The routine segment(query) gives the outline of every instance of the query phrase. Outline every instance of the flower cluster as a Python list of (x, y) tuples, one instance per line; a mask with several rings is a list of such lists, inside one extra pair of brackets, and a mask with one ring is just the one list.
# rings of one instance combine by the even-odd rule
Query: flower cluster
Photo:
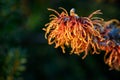
[(120, 31), (119, 25), (119, 21), (115, 19), (114, 19), (107, 21), (103, 21), (105, 20), (99, 17), (94, 17), (95, 14), (102, 14), (100, 10), (98, 10), (89, 15), (90, 16), (84, 17), (80, 17), (75, 13), (75, 9), (73, 8), (71, 9), (69, 15), (68, 13), (64, 8), (60, 7), (58, 8), (62, 10), (61, 14), (60, 12), (59, 14), (56, 10), (49, 8), (47, 9), (54, 12), (55, 12), (56, 15), (52, 14), (50, 16), (50, 22), (45, 25), (47, 27), (42, 29), (46, 32), (45, 34), (45, 38), (48, 39), (48, 44), (55, 44), (55, 48), (61, 47), (64, 54), (65, 52), (65, 47), (70, 47), (71, 49), (70, 53), (72, 54), (73, 53), (79, 55), (84, 52), (84, 56), (82, 58), (84, 59), (89, 52), (93, 54), (99, 54), (100, 52), (100, 50), (102, 50), (106, 51), (104, 58), (105, 63), (109, 65), (111, 68), (112, 69), (120, 70), (120, 35), (119, 31)]

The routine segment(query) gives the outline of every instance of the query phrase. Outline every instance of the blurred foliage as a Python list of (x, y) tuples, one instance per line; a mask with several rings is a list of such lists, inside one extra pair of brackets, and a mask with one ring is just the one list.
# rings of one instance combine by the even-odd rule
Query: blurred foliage
[(91, 56), (93, 55), (89, 55), (83, 60), (82, 61), (81, 56), (73, 55), (69, 55), (69, 52), (65, 53), (67, 54), (62, 54), (62, 52), (60, 48), (56, 49), (52, 46), (47, 45), (47, 40), (44, 39), (44, 31), (42, 31), (42, 27), (43, 29), (45, 22), (46, 24), (49, 20), (49, 14), (51, 14), (51, 12), (47, 11), (48, 7), (56, 9), (61, 6), (62, 7), (63, 7), (68, 11), (72, 8), (74, 7), (76, 9), (76, 13), (81, 16), (86, 16), (90, 14), (94, 11), (100, 8), (103, 13), (103, 15), (98, 15), (106, 20), (108, 20), (114, 18), (120, 20), (119, 4), (120, 2), (119, 0), (0, 0), (0, 80), (42, 80), (40, 79), (47, 80), (89, 80), (87, 79), (96, 80), (119, 80), (120, 78), (119, 76), (120, 72), (114, 71), (110, 71), (106, 65), (104, 63), (103, 58), (103, 54), (97, 55)]
[(26, 63), (25, 52), (26, 51), (22, 51), (18, 48), (14, 48), (16, 49), (13, 48), (9, 50), (8, 50), (7, 54), (3, 55), (0, 56), (1, 57), (3, 58), (0, 64), (3, 66), (0, 66), (1, 68), (0, 67), (1, 71), (0, 76), (0, 80), (13, 80), (21, 78), (18, 76), (22, 73), (20, 72), (25, 70), (25, 68), (24, 64)]

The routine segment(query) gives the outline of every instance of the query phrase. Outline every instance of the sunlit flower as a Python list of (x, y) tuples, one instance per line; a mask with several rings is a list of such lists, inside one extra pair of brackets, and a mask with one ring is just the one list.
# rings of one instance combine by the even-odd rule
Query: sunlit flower
[(93, 17), (93, 15), (98, 14), (103, 14), (99, 11), (101, 10), (98, 10), (94, 12), (87, 17), (79, 17), (78, 14), (75, 13), (75, 9), (73, 8), (71, 9), (69, 15), (68, 13), (64, 8), (60, 7), (59, 9), (63, 10), (61, 11), (63, 12), (59, 13), (55, 10), (50, 8), (47, 9), (54, 12), (55, 12), (56, 15), (52, 14), (50, 16), (50, 22), (45, 25), (47, 27), (42, 29), (46, 32), (45, 34), (45, 38), (48, 39), (48, 44), (55, 44), (55, 48), (61, 47), (64, 54), (65, 52), (65, 47), (70, 47), (71, 49), (70, 53), (72, 54), (73, 53), (79, 55), (84, 52), (84, 56), (82, 58), (84, 59), (89, 52), (92, 52), (92, 54), (96, 53), (99, 54), (99, 50), (101, 50), (105, 51), (104, 59), (105, 63), (109, 65), (111, 70), (112, 69), (120, 70), (120, 23), (118, 20), (114, 19), (107, 21), (105, 21), (101, 18), (97, 17)]
[(55, 48), (60, 47), (62, 48), (63, 53), (65, 53), (65, 46), (70, 47), (71, 47), (71, 49), (70, 53), (78, 54), (78, 55), (82, 53), (83, 52), (85, 52), (85, 56), (84, 54), (83, 58), (87, 55), (89, 50), (92, 49), (93, 49), (92, 53), (95, 54), (93, 53), (98, 53), (97, 50), (97, 48), (99, 48), (98, 44), (98, 40), (101, 40), (102, 38), (97, 27), (101, 26), (101, 24), (100, 24), (102, 20), (102, 19), (94, 17), (92, 16), (95, 14), (101, 14), (100, 10), (98, 10), (94, 12), (87, 17), (80, 17), (75, 13), (75, 9), (73, 7), (70, 11), (70, 14), (68, 14), (68, 13), (65, 9), (60, 7), (59, 9), (60, 9), (64, 10), (60, 13), (59, 14), (56, 10), (48, 8), (48, 10), (55, 12), (57, 15), (50, 14), (52, 15), (50, 15), (51, 19), (50, 17), (50, 22), (44, 26), (46, 26), (47, 27), (42, 29), (45, 31), (46, 31), (45, 36), (46, 39), (48, 39), (48, 44), (50, 44), (50, 45), (54, 43), (55, 43)]

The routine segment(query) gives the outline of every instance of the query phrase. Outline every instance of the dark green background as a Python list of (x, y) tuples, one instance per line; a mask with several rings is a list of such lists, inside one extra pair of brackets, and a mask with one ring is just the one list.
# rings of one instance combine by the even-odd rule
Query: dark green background
[[(61, 48), (54, 49), (54, 45), (48, 45), (47, 42), (44, 37), (45, 32), (41, 29), (43, 28), (45, 24), (49, 22), (49, 16), (52, 12), (48, 11), (47, 8), (51, 8), (56, 9), (59, 13), (60, 11), (57, 7), (62, 7), (66, 9), (69, 13), (70, 8), (74, 8), (76, 9), (76, 13), (80, 16), (87, 16), (93, 12), (94, 11), (99, 9), (104, 13), (101, 15), (97, 15), (100, 17), (104, 18), (105, 20), (109, 20), (115, 18), (119, 20), (120, 20), (119, 0), (0, 0), (0, 80), (9, 80), (9, 79), (6, 78), (10, 75), (12, 70), (14, 66), (14, 62), (18, 59), (18, 62), (23, 61), (18, 67), (20, 67), (20, 71), (19, 69), (15, 71), (12, 75), (15, 78), (10, 80), (14, 80), (120, 80), (120, 72), (118, 71), (112, 70), (110, 71), (108, 66), (104, 63), (103, 56), (104, 56), (104, 52), (100, 52), (102, 53), (98, 55), (93, 55), (89, 54), (83, 61), (81, 58), (83, 54), (79, 56), (73, 54), (69, 56), (69, 50), (66, 51), (66, 54), (63, 54)], [(18, 56), (15, 55), (17, 54)]]

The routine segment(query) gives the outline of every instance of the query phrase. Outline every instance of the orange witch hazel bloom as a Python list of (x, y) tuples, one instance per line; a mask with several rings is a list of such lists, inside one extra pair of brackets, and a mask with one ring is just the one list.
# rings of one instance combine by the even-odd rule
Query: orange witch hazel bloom
[(108, 21), (104, 21), (102, 18), (96, 17), (92, 17), (96, 14), (103, 14), (99, 11), (101, 10), (98, 10), (94, 12), (87, 17), (79, 17), (78, 14), (75, 13), (75, 9), (73, 7), (70, 11), (70, 13), (67, 12), (64, 8), (60, 7), (58, 8), (63, 11), (60, 13), (59, 14), (56, 10), (49, 8), (48, 9), (48, 10), (52, 11), (57, 15), (51, 14), (50, 17), (50, 22), (45, 25), (47, 27), (42, 29), (45, 31), (45, 38), (48, 39), (48, 44), (55, 44), (55, 48), (61, 47), (64, 54), (65, 52), (65, 47), (69, 47), (71, 48), (70, 52), (71, 54), (73, 53), (79, 55), (84, 52), (84, 56), (82, 58), (84, 59), (89, 52), (92, 52), (92, 54), (99, 54), (99, 51), (97, 50), (102, 50), (106, 52), (104, 56), (104, 61), (110, 68), (111, 69), (120, 70), (120, 23), (118, 20), (114, 19)]
[(102, 45), (100, 45), (100, 49), (106, 51), (105, 55), (104, 56), (104, 60), (107, 65), (108, 63), (108, 65), (112, 71), (112, 69), (119, 70), (120, 72), (120, 22), (118, 20), (114, 19), (104, 22), (104, 30), (103, 34), (100, 34), (104, 37), (106, 38), (102, 41), (101, 40)]
[(95, 14), (101, 14), (100, 10), (98, 10), (94, 12), (87, 17), (80, 17), (75, 13), (75, 9), (73, 8), (71, 9), (69, 15), (68, 13), (64, 8), (60, 7), (58, 8), (62, 10), (61, 14), (60, 12), (59, 14), (56, 10), (49, 8), (47, 9), (54, 12), (55, 12), (56, 15), (52, 14), (50, 16), (50, 22), (45, 25), (47, 27), (42, 29), (46, 32), (45, 34), (45, 38), (48, 39), (48, 44), (55, 44), (55, 48), (61, 47), (64, 54), (65, 52), (65, 47), (71, 47), (71, 52), (70, 50), (71, 55), (73, 53), (79, 55), (83, 52), (85, 52), (84, 56), (81, 58), (85, 58), (88, 53), (89, 50), (92, 50), (92, 54), (96, 53), (100, 53), (96, 50), (99, 49), (98, 42), (99, 41), (102, 39), (101, 34), (100, 36), (99, 30), (95, 28), (95, 26), (98, 27), (102, 25), (100, 24), (102, 20), (102, 19), (94, 17), (92, 16)]

